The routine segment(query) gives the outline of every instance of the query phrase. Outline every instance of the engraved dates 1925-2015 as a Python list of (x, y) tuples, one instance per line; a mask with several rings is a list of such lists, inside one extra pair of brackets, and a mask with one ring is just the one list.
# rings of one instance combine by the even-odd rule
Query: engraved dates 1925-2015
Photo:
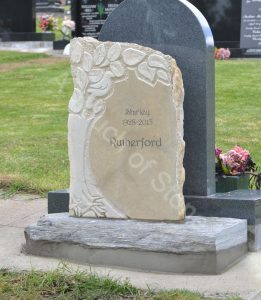
[(150, 119), (123, 119), (122, 122), (123, 126), (148, 126), (153, 125), (153, 121), (150, 117)]

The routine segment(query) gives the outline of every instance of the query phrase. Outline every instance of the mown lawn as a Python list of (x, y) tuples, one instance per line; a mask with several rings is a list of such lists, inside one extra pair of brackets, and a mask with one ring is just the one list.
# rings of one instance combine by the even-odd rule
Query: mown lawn
[[(28, 300), (55, 299), (80, 300), (78, 299), (92, 300), (96, 299), (103, 300), (122, 300), (126, 299), (147, 300), (210, 300), (210, 298), (206, 298), (198, 293), (194, 293), (184, 290), (162, 291), (157, 292), (149, 289), (146, 291), (136, 288), (127, 281), (123, 282), (107, 277), (99, 277), (96, 275), (79, 272), (72, 274), (63, 268), (52, 272), (44, 273), (35, 272), (23, 273), (12, 273), (5, 270), (0, 270), (0, 299), (5, 300), (15, 299)], [(241, 300), (237, 297), (225, 298), (223, 300)]]
[(261, 167), (261, 59), (257, 60), (240, 60), (220, 61), (216, 63), (216, 144), (221, 146), (226, 151), (230, 149), (233, 145), (238, 144), (249, 150), (257, 164)]
[(36, 65), (31, 65), (15, 69), (9, 72), (0, 72), (0, 160), (0, 174), (2, 185), (8, 185), (11, 183), (11, 189), (34, 191), (39, 193), (58, 188), (59, 187), (64, 188), (68, 186), (67, 128), (67, 106), (72, 90), (72, 82), (69, 67), (69, 62), (59, 61), (55, 63), (47, 65), (43, 63)]
[[(31, 54), (24, 54), (0, 52), (0, 171), (0, 187), (8, 187), (12, 190), (19, 190), (34, 191), (38, 193), (45, 193), (50, 190), (67, 188), (69, 183), (69, 168), (67, 152), (67, 106), (73, 87), (70, 73), (69, 62), (57, 60), (57, 62), (50, 64), (45, 64), (42, 58), (40, 63), (20, 67), (17, 63), (32, 58)], [(261, 166), (261, 60), (231, 60), (216, 63), (216, 144), (226, 150), (237, 144), (239, 144), (250, 151), (255, 161)], [(16, 62), (16, 69), (4, 69), (1, 73), (1, 64), (9, 62)]]
[(15, 52), (5, 51), (1, 51), (0, 54), (0, 64), (7, 63), (17, 63), (30, 60), (32, 59), (43, 58), (47, 57), (49, 56), (43, 53), (27, 53)]

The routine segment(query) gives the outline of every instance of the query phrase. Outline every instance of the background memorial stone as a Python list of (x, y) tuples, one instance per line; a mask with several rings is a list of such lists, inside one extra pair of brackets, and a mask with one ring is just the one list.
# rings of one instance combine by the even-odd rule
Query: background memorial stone
[(186, 148), (184, 165), (186, 172), (186, 178), (184, 190), (184, 195), (192, 195), (205, 196), (215, 193), (215, 161), (214, 154), (215, 142), (214, 75), (214, 43), (212, 33), (206, 20), (200, 12), (191, 4), (184, 0), (167, 0), (163, 1), (153, 0), (125, 0), (108, 18), (101, 31), (99, 39), (105, 41), (133, 42), (156, 49), (175, 58), (182, 72), (185, 90), (185, 99), (184, 103), (185, 119), (184, 123)]
[(51, 0), (36, 0), (36, 11), (39, 13), (53, 14), (53, 13), (57, 14), (58, 13), (64, 13), (64, 9), (62, 6), (62, 5), (61, 1)]
[(5, 32), (5, 33), (10, 32), (34, 32), (36, 27), (35, 22), (35, 0), (0, 0), (0, 33)]
[[(36, 33), (36, 21), (35, 4), (35, 0), (0, 0), (0, 42), (21, 41), (53, 41), (54, 37), (54, 33)], [(6, 46), (11, 47), (11, 44)]]
[(78, 38), (71, 41), (71, 60), (74, 83), (74, 92), (69, 104), (70, 115), (68, 124), (69, 132), (70, 182), (70, 215), (81, 217), (94, 217), (125, 218), (155, 220), (183, 220), (185, 215), (185, 207), (183, 193), (184, 174), (183, 163), (184, 150), (183, 131), (183, 101), (184, 95), (182, 77), (174, 59), (157, 51), (134, 44), (113, 43), (109, 42), (103, 43), (91, 38)]
[(261, 51), (261, 2), (242, 0), (242, 14), (241, 31), (241, 35), (240, 44), (242, 48), (249, 48), (258, 49), (258, 47)]
[(241, 4), (242, 0), (187, 0), (200, 10), (207, 20), (213, 33), (216, 47), (235, 48), (240, 48), (240, 36), (241, 14)]
[(76, 27), (75, 36), (79, 37), (88, 36), (95, 38), (98, 38), (101, 28), (108, 16), (123, 0), (72, 0), (71, 3), (72, 18), (76, 23)]

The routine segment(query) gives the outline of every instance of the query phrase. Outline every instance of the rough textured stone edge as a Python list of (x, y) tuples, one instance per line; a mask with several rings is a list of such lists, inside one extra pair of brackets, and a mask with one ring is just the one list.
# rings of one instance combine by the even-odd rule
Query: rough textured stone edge
[[(241, 256), (245, 254), (247, 249), (246, 242), (246, 237), (241, 241), (233, 239), (232, 233), (236, 237), (239, 235), (246, 236), (246, 222), (242, 220), (230, 219), (219, 219), (215, 233), (218, 240), (224, 233), (220, 225), (227, 221), (229, 225), (226, 237), (235, 241), (234, 244), (228, 243), (226, 249), (218, 249), (215, 244), (216, 242), (215, 237), (206, 230), (204, 236), (199, 241), (205, 243), (205, 247), (197, 245), (192, 241), (189, 245), (184, 245), (184, 239), (173, 229), (182, 226), (187, 226), (187, 230), (191, 225), (190, 221), (186, 224), (177, 224), (161, 222), (149, 222), (118, 220), (96, 220), (100, 222), (98, 227), (94, 219), (85, 219), (71, 218), (66, 214), (57, 214), (50, 216), (46, 216), (40, 219), (38, 224), (27, 227), (25, 231), (26, 244), (23, 251), (28, 254), (67, 259), (79, 263), (86, 263), (96, 265), (106, 265), (150, 271), (168, 272), (175, 273), (190, 273), (217, 274), (222, 272), (235, 263)], [(124, 236), (123, 232), (127, 228), (117, 227), (121, 223), (127, 223), (127, 225), (134, 223), (142, 226), (142, 230), (146, 222), (148, 226), (145, 232), (152, 226), (159, 235), (152, 235), (151, 238), (161, 237), (159, 243), (161, 247), (161, 251), (151, 245), (151, 239), (145, 239), (145, 244), (150, 247), (142, 247), (138, 245), (128, 248), (118, 244), (113, 248), (106, 245), (101, 246), (101, 240), (107, 241), (113, 237), (107, 235), (111, 232), (107, 227), (103, 229), (110, 232), (101, 231), (101, 225), (105, 225), (109, 222), (115, 224), (115, 228), (118, 232), (119, 236)], [(163, 252), (162, 249), (169, 246), (170, 240), (173, 244), (177, 243), (181, 247), (183, 247), (183, 251), (169, 252)], [(85, 242), (93, 232), (88, 231), (88, 227), (91, 229), (90, 223), (94, 223), (93, 227), (98, 234), (94, 235), (95, 240), (98, 244), (93, 243), (91, 245)], [(190, 217), (200, 224), (203, 219), (212, 219), (214, 225), (217, 218)], [(134, 242), (140, 240), (135, 227), (133, 236)], [(79, 228), (83, 228), (80, 234), (80, 238), (76, 236), (76, 241), (73, 237), (74, 233), (79, 233)], [(234, 226), (238, 227), (238, 230), (231, 232)], [(188, 238), (196, 240), (192, 233)], [(197, 230), (194, 232), (198, 235), (202, 230)], [(177, 236), (177, 241), (173, 241), (173, 236)], [(66, 218), (70, 220), (72, 224), (66, 222)], [(188, 251), (188, 247), (195, 247), (195, 248)], [(165, 226), (165, 234), (161, 231)], [(127, 234), (126, 239), (130, 238)], [(81, 226), (85, 223), (87, 226)]]
[(212, 251), (214, 252), (227, 249), (247, 242), (247, 229), (246, 220), (218, 218), (194, 217), (187, 217), (184, 223), (150, 222), (131, 220), (116, 220), (68, 217), (68, 214), (53, 214), (51, 215), (43, 216), (36, 225), (31, 225), (24, 230), (32, 240), (51, 240), (55, 242), (70, 242), (76, 244), (81, 244), (88, 247), (101, 248), (122, 248), (149, 251), (157, 251), (169, 253), (196, 253)]

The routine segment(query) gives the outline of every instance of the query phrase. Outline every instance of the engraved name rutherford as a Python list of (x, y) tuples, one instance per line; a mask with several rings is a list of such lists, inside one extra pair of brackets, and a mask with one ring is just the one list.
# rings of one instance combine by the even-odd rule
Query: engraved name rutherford
[(162, 146), (162, 140), (161, 138), (153, 139), (147, 139), (143, 137), (144, 138), (138, 139), (131, 139), (127, 138), (117, 139), (116, 137), (112, 137), (110, 140), (110, 145), (114, 148), (122, 148), (126, 147), (144, 149), (142, 148), (154, 147), (158, 148)]

